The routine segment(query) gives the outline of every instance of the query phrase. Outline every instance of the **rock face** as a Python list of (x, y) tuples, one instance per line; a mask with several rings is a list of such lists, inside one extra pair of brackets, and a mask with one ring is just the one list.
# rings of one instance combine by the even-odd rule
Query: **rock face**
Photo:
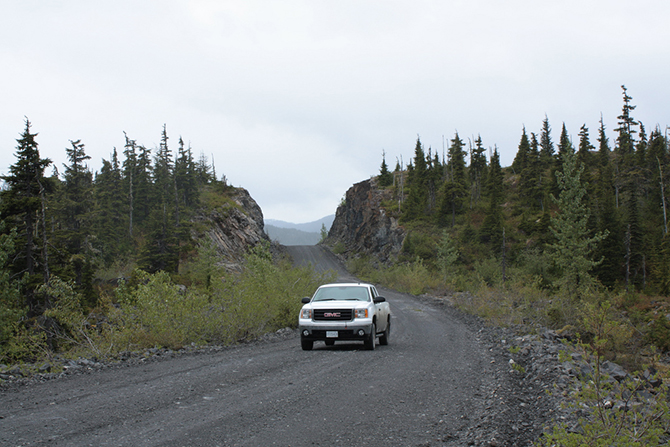
[(262, 241), (269, 241), (268, 237), (264, 232), (264, 222), (262, 210), (246, 190), (242, 188), (237, 188), (231, 193), (230, 198), (234, 204), (227, 203), (200, 215), (196, 219), (198, 223), (204, 225), (204, 233), (215, 245), (224, 266), (230, 270), (238, 270), (244, 255), (249, 249)]
[(392, 191), (378, 188), (376, 177), (353, 185), (346, 193), (345, 202), (338, 207), (333, 225), (325, 242), (332, 248), (342, 243), (344, 247), (344, 255), (366, 254), (375, 257), (383, 262), (387, 262), (396, 256), (402, 247), (405, 236), (403, 228), (399, 226), (397, 219), (388, 215), (382, 207), (382, 201), (392, 199)]

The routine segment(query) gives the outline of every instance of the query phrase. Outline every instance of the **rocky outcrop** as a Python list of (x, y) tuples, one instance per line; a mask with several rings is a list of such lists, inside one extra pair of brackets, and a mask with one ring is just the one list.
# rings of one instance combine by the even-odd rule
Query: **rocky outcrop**
[(229, 195), (230, 200), (217, 207), (201, 213), (196, 219), (199, 228), (204, 228), (203, 236), (207, 236), (215, 245), (221, 260), (221, 264), (230, 270), (238, 270), (244, 256), (248, 249), (263, 241), (269, 241), (268, 237), (264, 232), (264, 222), (262, 210), (246, 190), (242, 188), (235, 188)]
[(406, 233), (399, 224), (398, 219), (387, 214), (382, 206), (383, 201), (392, 199), (392, 190), (377, 188), (376, 177), (353, 185), (346, 193), (345, 202), (338, 207), (334, 221), (325, 243), (329, 246), (334, 248), (339, 246), (344, 248), (344, 256), (362, 254), (373, 256), (383, 262), (387, 262), (396, 257), (400, 250)]

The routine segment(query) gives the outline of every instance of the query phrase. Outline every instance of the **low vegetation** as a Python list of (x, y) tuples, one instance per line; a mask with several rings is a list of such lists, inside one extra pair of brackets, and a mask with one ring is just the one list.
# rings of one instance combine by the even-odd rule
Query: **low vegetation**
[(55, 278), (39, 290), (48, 297), (52, 304), (39, 321), (30, 326), (17, 324), (3, 334), (5, 338), (0, 351), (0, 362), (36, 362), (57, 354), (66, 357), (85, 357), (110, 358), (121, 352), (157, 347), (176, 349), (193, 344), (200, 345), (209, 344), (226, 345), (253, 340), (269, 332), (288, 327), (295, 327), (300, 304), (299, 297), (311, 295), (319, 285), (332, 279), (329, 275), (318, 274), (311, 268), (295, 268), (286, 260), (273, 261), (267, 246), (259, 245), (246, 255), (242, 273), (231, 273), (218, 266), (214, 248), (205, 244), (177, 277), (162, 271), (150, 273), (137, 269), (117, 287), (103, 294), (96, 307), (86, 311), (82, 305), (83, 299), (72, 283)]

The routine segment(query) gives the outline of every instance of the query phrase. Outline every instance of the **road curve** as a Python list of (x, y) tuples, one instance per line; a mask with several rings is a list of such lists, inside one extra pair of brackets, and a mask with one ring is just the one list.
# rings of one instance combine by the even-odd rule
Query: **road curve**
[[(11, 386), (0, 391), (0, 445), (103, 446), (452, 446), (467, 445), (463, 437), (469, 427), (477, 423), (483, 397), (494, 384), (489, 355), (466, 325), (431, 303), (412, 296), (380, 288), (380, 292), (389, 301), (393, 316), (390, 343), (373, 351), (362, 350), (362, 343), (338, 344), (330, 348), (318, 342), (313, 351), (302, 351), (297, 333), (288, 338), (239, 346), (212, 353), (183, 356), (136, 366), (118, 367), (27, 386)], [(346, 275), (334, 256), (318, 247), (289, 248), (297, 263), (312, 262), (319, 268), (333, 269)]]

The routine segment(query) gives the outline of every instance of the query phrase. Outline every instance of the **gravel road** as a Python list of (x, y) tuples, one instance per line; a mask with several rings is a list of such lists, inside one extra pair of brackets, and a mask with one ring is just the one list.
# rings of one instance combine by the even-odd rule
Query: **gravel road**
[[(497, 417), (508, 413), (518, 394), (507, 367), (484, 341), (476, 323), (446, 305), (381, 288), (379, 292), (389, 300), (393, 317), (390, 344), (367, 352), (359, 343), (344, 343), (329, 347), (317, 342), (313, 351), (301, 351), (297, 331), (288, 331), (282, 336), (230, 348), (127, 363), (40, 383), (6, 385), (0, 389), (0, 445), (101, 446), (397, 446), (528, 445), (530, 439), (536, 438), (539, 427), (520, 430), (516, 425), (523, 412), (512, 409), (513, 416)], [(314, 262), (320, 268), (333, 268), (346, 275), (334, 256), (318, 247), (288, 247), (298, 262)]]

